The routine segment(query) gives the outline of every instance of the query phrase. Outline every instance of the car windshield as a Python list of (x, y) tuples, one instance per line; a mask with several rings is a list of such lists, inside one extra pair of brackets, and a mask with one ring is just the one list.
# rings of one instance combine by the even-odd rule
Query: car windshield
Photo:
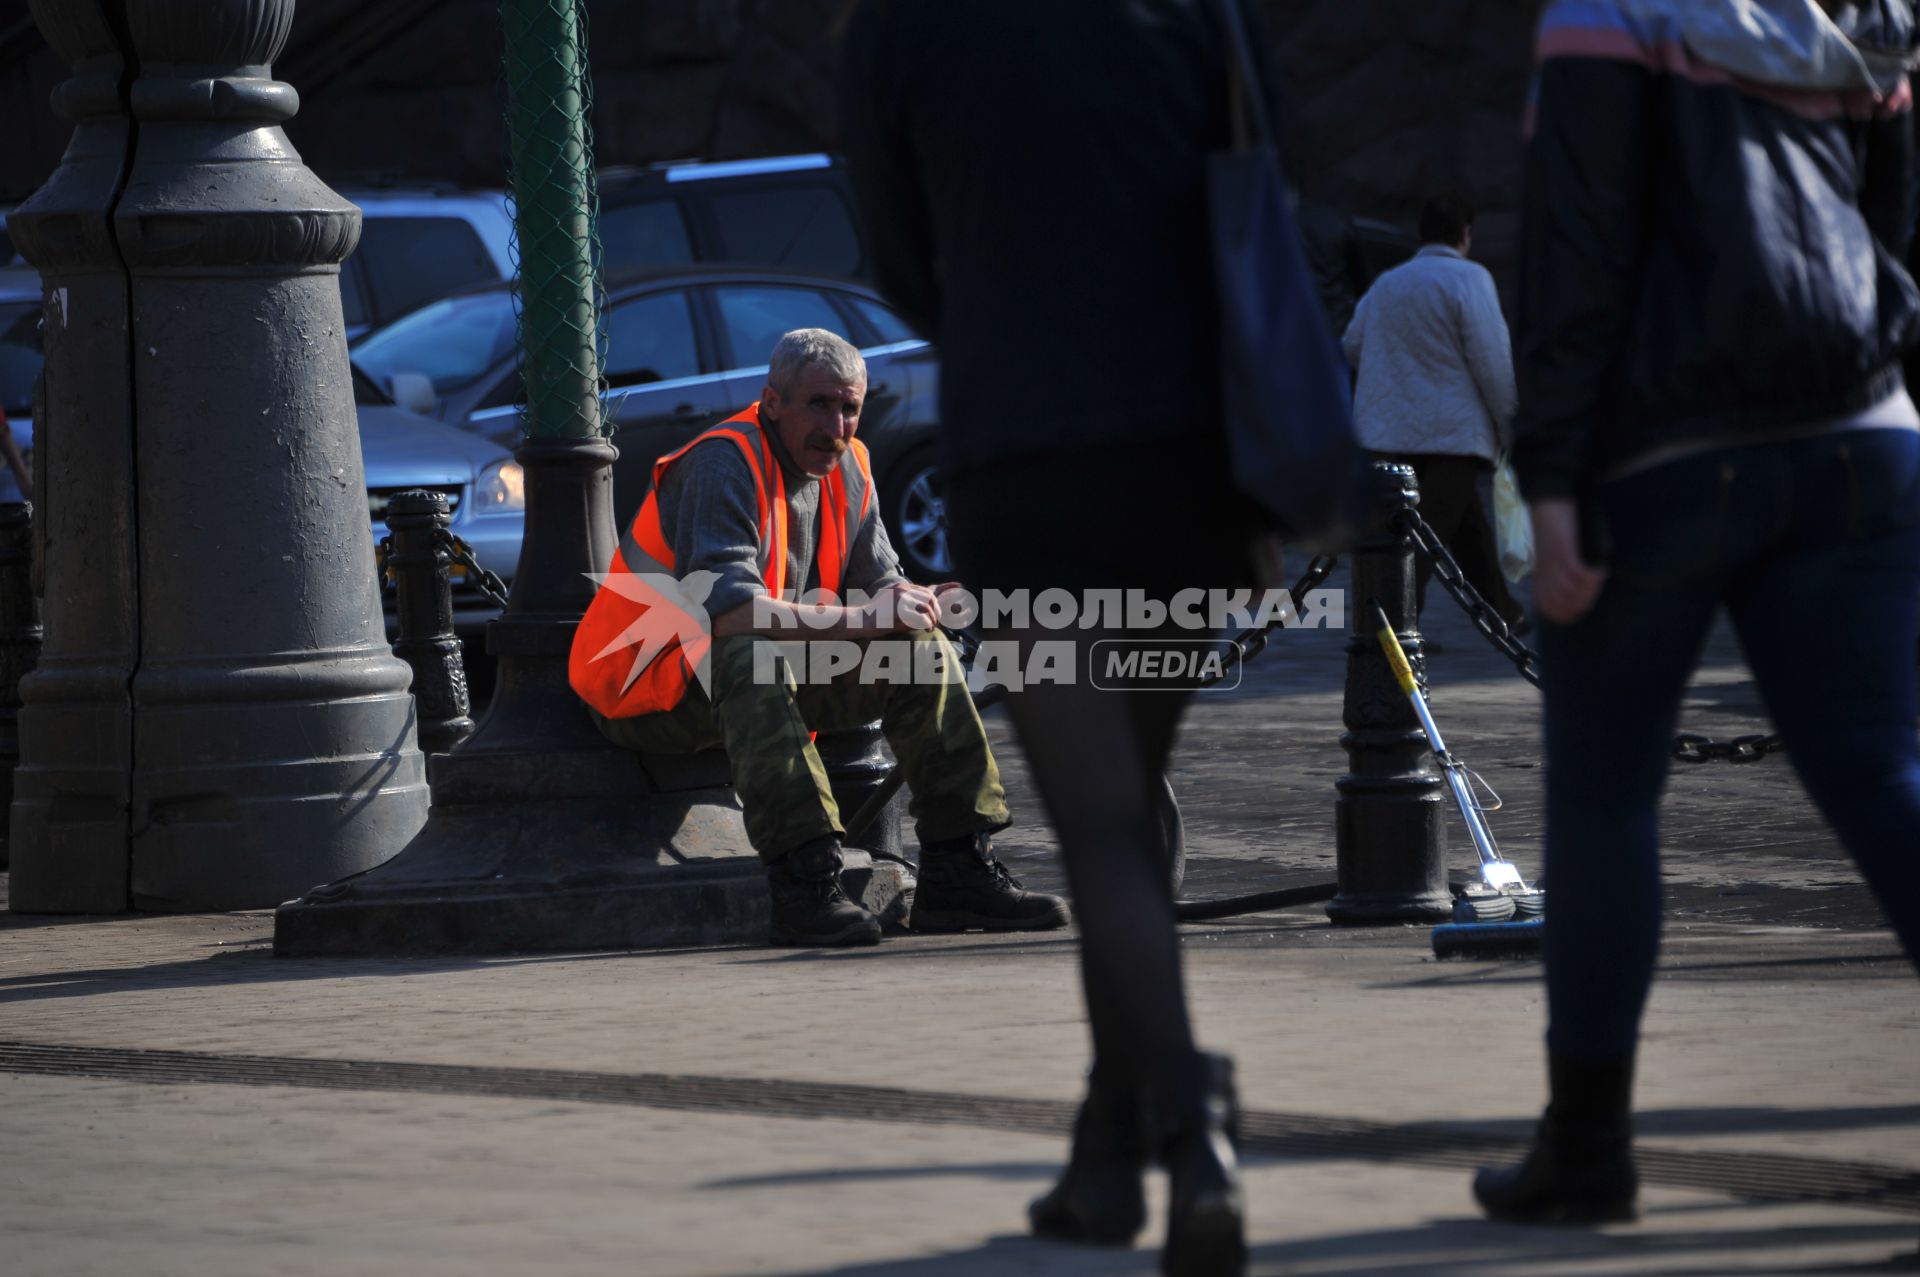
[(0, 406), (8, 416), (31, 416), (32, 391), (42, 365), (41, 306), (38, 300), (0, 302)]
[(351, 377), (355, 403), (360, 406), (393, 404), (393, 399), (384, 393), (373, 380), (356, 364), (350, 364)]
[(436, 396), (446, 396), (465, 388), (512, 355), (517, 339), (517, 324), (508, 292), (492, 291), (436, 301), (365, 337), (353, 350), (354, 361), (385, 389), (391, 392), (395, 375), (412, 374), (427, 377)]

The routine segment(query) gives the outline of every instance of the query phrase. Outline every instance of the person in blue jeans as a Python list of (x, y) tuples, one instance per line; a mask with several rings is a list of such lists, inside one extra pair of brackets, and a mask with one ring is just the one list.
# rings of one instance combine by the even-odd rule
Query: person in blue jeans
[(1555, 0), (1543, 14), (1524, 174), (1515, 467), (1533, 514), (1547, 749), (1546, 877), (1549, 1104), (1525, 1160), (1479, 1172), (1473, 1190), (1488, 1215), (1505, 1220), (1586, 1223), (1634, 1218), (1638, 1208), (1629, 1111), (1639, 1025), (1656, 962), (1661, 908), (1657, 810), (1681, 698), (1718, 610), (1726, 609), (1792, 764), (1882, 904), (1910, 958), (1920, 954), (1920, 774), (1914, 642), (1920, 627), (1920, 419), (1902, 381), (1901, 358), (1920, 330), (1920, 295), (1903, 267), (1912, 221), (1914, 145), (1908, 65), (1917, 43), (1909, 0), (1827, 5), (1801, 0)]

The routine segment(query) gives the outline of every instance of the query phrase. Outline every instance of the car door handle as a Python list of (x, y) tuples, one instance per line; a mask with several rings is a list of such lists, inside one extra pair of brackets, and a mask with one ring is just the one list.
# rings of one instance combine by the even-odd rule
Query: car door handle
[(673, 416), (678, 419), (685, 420), (697, 419), (706, 415), (707, 410), (690, 403), (683, 403), (673, 408)]
[(889, 383), (880, 383), (869, 388), (868, 393), (868, 397), (877, 397), (886, 394), (890, 389)]

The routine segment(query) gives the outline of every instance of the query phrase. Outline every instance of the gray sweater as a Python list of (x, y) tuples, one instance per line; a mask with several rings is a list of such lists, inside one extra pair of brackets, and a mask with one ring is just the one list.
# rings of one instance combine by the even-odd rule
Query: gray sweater
[(1508, 447), (1516, 395), (1510, 340), (1491, 274), (1449, 247), (1427, 244), (1408, 262), (1381, 275), (1361, 300), (1343, 339), (1344, 351), (1358, 373), (1353, 414), (1362, 446), (1380, 453), (1477, 456), (1493, 462)]
[[(719, 576), (704, 604), (709, 616), (718, 616), (770, 591), (760, 569), (760, 522), (753, 473), (736, 443), (719, 438), (694, 447), (669, 468), (658, 494), (662, 531), (673, 551), (679, 576), (705, 569)], [(767, 435), (785, 477), (789, 513), (787, 598), (821, 585), (816, 555), (820, 541), (822, 483), (794, 467), (776, 434)], [(880, 517), (877, 489), (853, 539), (842, 591), (862, 590), (871, 593), (905, 578)], [(840, 462), (852, 509), (859, 510), (864, 479), (850, 452)]]

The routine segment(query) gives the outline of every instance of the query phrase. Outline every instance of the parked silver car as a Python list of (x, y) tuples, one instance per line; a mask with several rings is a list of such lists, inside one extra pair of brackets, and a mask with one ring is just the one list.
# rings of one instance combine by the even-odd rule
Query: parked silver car
[[(394, 494), (422, 488), (444, 493), (452, 510), (451, 532), (471, 546), (479, 565), (510, 583), (517, 566), (525, 521), (524, 471), (507, 450), (487, 439), (399, 407), (356, 367), (354, 385), (371, 522), (376, 545), (386, 534), (385, 511)], [(499, 611), (462, 567), (455, 566), (454, 581), (455, 627), (464, 639), (476, 640)], [(389, 592), (389, 623), (393, 620)]]
[(343, 188), (340, 192), (362, 209), (362, 229), (357, 247), (342, 265), (340, 280), (343, 312), (350, 340), (442, 296), (475, 284), (510, 278), (514, 272), (510, 247), (513, 225), (507, 196), (497, 191), (428, 188)]
[[(524, 530), (525, 492), (523, 471), (505, 448), (473, 433), (400, 408), (374, 382), (356, 369), (353, 379), (372, 530), (376, 543), (387, 534), (383, 514), (394, 493), (422, 487), (445, 493), (453, 510), (452, 531), (472, 546), (478, 564), (510, 581), (516, 569)], [(42, 365), (41, 320), (42, 299), (38, 279), (29, 272), (0, 272), (0, 399), (17, 443), (29, 457), (33, 448), (32, 393)], [(464, 638), (476, 638), (498, 610), (461, 571), (455, 578), (456, 626)], [(0, 464), (0, 500), (20, 499), (10, 476)]]
[[(41, 294), (38, 278), (31, 270), (0, 270), (0, 403), (17, 447), (30, 464), (33, 448), (32, 394), (42, 361), (40, 328)], [(0, 462), (0, 503), (22, 501), (22, 494), (9, 467)]]

